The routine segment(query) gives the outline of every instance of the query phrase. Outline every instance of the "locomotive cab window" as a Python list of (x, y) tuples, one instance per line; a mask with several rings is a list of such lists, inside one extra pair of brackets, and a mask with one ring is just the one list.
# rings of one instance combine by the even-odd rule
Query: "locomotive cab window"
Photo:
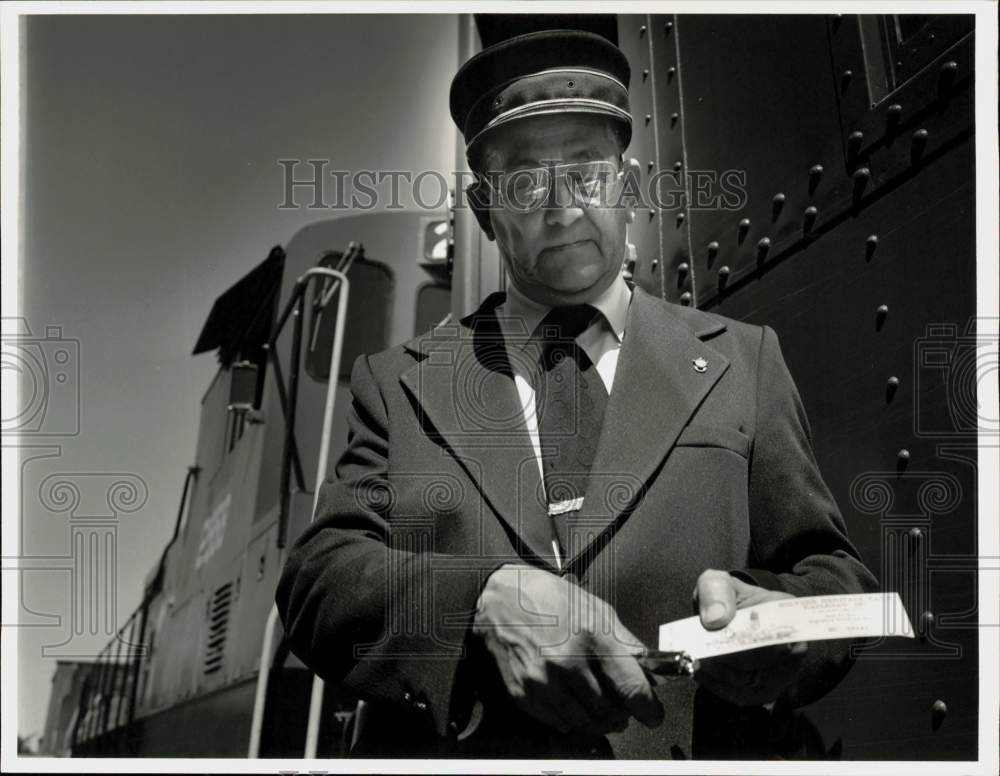
[[(367, 259), (356, 259), (347, 270), (350, 287), (338, 380), (348, 381), (354, 361), (359, 355), (376, 353), (388, 347), (388, 338), (394, 282), (391, 270), (384, 264)], [(315, 381), (326, 382), (329, 378), (329, 370), (340, 296), (339, 290), (330, 293), (335, 282), (332, 278), (314, 284), (308, 303), (310, 314), (305, 365), (306, 371)], [(320, 260), (319, 266), (334, 267), (342, 256), (341, 252), (329, 252)]]

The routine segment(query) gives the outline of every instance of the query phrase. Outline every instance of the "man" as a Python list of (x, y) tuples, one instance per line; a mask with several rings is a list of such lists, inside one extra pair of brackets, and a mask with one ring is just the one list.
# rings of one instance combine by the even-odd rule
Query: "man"
[(698, 613), (705, 628), (723, 628), (739, 608), (782, 597), (871, 591), (876, 584), (845, 535), (843, 520), (815, 465), (804, 412), (772, 331), (666, 303), (629, 286), (621, 275), (637, 162), (622, 157), (631, 135), (627, 61), (617, 48), (597, 35), (550, 30), (514, 38), (485, 50), (465, 64), (452, 83), (451, 112), (465, 138), (470, 165), (481, 177), (474, 204), (483, 229), (498, 244), (509, 278), (508, 293), (493, 295), (465, 320), (354, 363), (349, 447), (321, 491), (316, 521), (292, 550), (276, 596), (293, 650), (320, 676), (343, 684), (369, 702), (356, 754), (391, 756), (535, 757), (754, 757), (772, 704), (802, 705), (824, 694), (848, 669), (847, 644), (832, 641), (767, 648), (702, 661), (693, 678), (660, 682), (644, 670), (643, 650), (655, 646), (659, 624)]

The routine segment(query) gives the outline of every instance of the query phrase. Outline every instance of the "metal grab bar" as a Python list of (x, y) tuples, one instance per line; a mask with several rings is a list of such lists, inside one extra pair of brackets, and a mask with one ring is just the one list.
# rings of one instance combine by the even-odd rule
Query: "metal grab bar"
[[(296, 282), (295, 288), (281, 320), (282, 326), (293, 306), (299, 307), (293, 352), (299, 348), (301, 334), (301, 302), (309, 282), (319, 276), (331, 277), (339, 282), (338, 308), (330, 360), (330, 367), (312, 510), (310, 522), (314, 520), (320, 487), (326, 475), (337, 387), (349, 295), (349, 281), (343, 272), (321, 267), (315, 267), (306, 271)], [(258, 758), (270, 670), (270, 657), (279, 616), (276, 604), (271, 607), (266, 623), (260, 658), (248, 750), (248, 758)], [(279, 549), (283, 549), (282, 532), (287, 528), (287, 508), (290, 455), (290, 445), (294, 443), (295, 397), (293, 393), (286, 415), (285, 449), (282, 460), (282, 511), (279, 515)], [(315, 676), (310, 706), (304, 757), (315, 757), (318, 740), (319, 716), (322, 704), (322, 680)], [(293, 356), (293, 390), (297, 389), (298, 353)], [(280, 329), (276, 329), (271, 341), (272, 349)], [(319, 702), (315, 700), (319, 682)]]
[[(330, 277), (339, 282), (340, 292), (331, 358), (329, 375), (326, 410), (330, 417), (324, 417), (323, 439), (320, 448), (318, 478), (316, 484), (316, 493), (325, 473), (328, 455), (327, 450), (331, 430), (326, 423), (332, 423), (332, 411), (341, 359), (344, 326), (349, 296), (349, 282), (345, 274), (337, 270), (321, 267), (312, 267), (298, 278), (290, 298), (269, 343), (270, 351), (276, 355), (274, 345), (282, 327), (290, 315), (294, 315), (292, 348), (287, 403), (285, 410), (286, 433), (282, 458), (281, 481), (281, 495), (278, 526), (278, 548), (284, 548), (287, 529), (291, 456), (297, 453), (294, 433), (297, 405), (297, 391), (300, 367), (301, 343), (303, 320), (303, 298), (310, 282), (315, 277)], [(314, 508), (316, 502), (314, 493)]]

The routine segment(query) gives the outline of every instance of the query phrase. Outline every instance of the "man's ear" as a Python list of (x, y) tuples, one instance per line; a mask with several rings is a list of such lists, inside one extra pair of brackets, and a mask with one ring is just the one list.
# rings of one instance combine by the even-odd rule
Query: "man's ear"
[(496, 240), (490, 216), (490, 189), (482, 180), (477, 180), (466, 188), (467, 201), (486, 237), (491, 241)]

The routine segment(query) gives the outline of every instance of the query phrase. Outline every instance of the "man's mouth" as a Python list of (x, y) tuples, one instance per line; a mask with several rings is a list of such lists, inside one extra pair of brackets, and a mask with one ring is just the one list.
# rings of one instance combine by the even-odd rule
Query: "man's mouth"
[(582, 239), (570, 243), (566, 243), (550, 247), (545, 249), (547, 251), (559, 251), (578, 246), (590, 241), (587, 239)]

